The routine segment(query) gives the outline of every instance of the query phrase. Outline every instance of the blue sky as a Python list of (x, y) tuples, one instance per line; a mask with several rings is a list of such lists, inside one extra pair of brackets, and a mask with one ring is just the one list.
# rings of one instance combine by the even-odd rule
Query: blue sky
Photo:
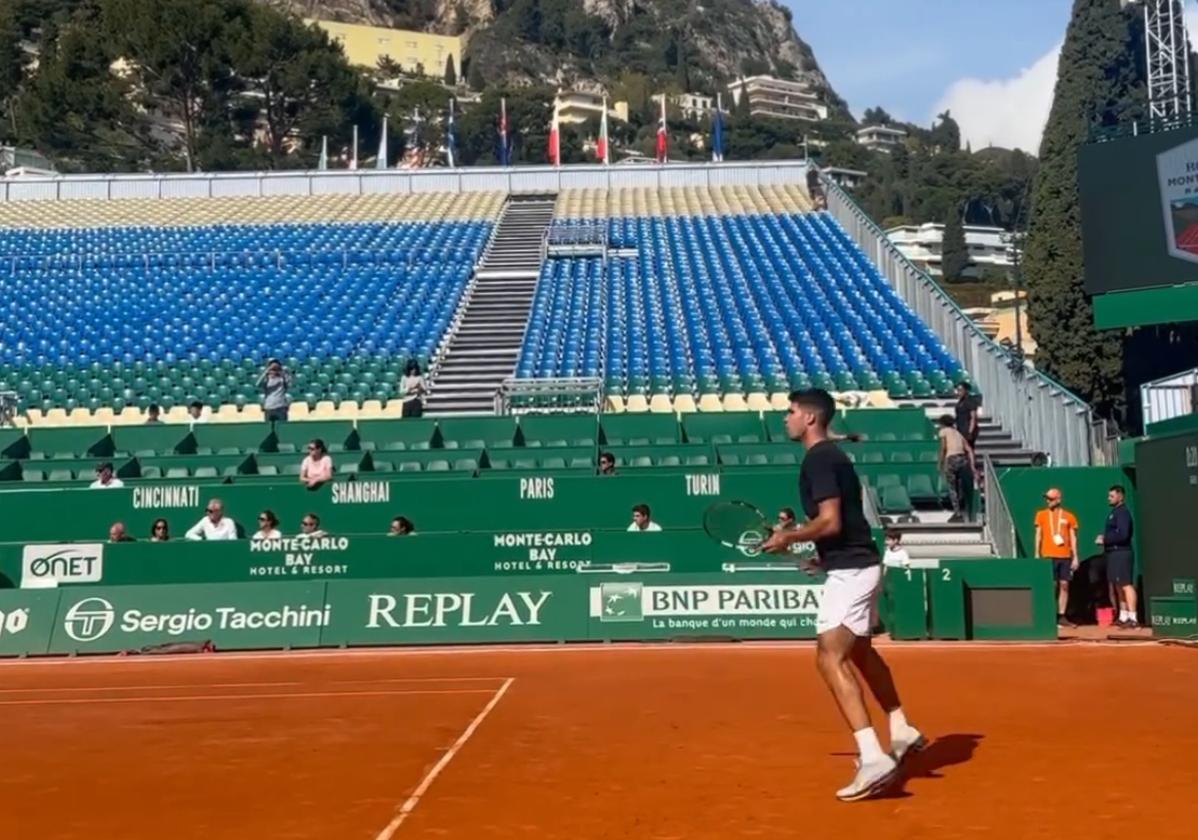
[[(926, 125), (941, 106), (954, 105), (953, 113), (972, 124), (961, 127), (974, 144), (1020, 145), (1025, 148), (1037, 142), (1055, 78), (1055, 53), (1064, 37), (1072, 0), (783, 0), (793, 11), (796, 30), (812, 46), (823, 70), (856, 115), (872, 105), (881, 105), (898, 118)], [(1017, 131), (1005, 123), (1030, 121), (1034, 124)], [(980, 108), (969, 108), (970, 103), (983, 99), (994, 101)]]

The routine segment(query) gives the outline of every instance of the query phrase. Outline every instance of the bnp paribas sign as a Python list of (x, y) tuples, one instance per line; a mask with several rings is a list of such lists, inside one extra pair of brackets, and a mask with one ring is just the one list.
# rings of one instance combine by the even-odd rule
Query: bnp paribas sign
[[(1169, 256), (1198, 264), (1198, 138), (1174, 147), (1157, 155), (1157, 166), (1162, 210), (1167, 239), (1166, 243)], [(1120, 196), (1111, 196), (1112, 201), (1120, 201)]]

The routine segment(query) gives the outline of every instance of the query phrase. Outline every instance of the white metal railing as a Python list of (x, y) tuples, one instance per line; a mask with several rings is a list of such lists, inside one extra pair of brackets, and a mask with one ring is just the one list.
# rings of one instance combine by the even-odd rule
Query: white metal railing
[(512, 377), (504, 380), (495, 397), (495, 410), (497, 415), (505, 415), (529, 413), (572, 412), (584, 411), (600, 413), (603, 406), (603, 380), (598, 378), (560, 378), (520, 379)]
[(388, 193), (467, 192), (554, 192), (570, 189), (596, 189), (747, 186), (806, 183), (807, 162), (797, 160), (735, 163), (681, 163), (608, 166), (599, 165), (445, 168), (414, 170), (335, 170), (290, 172), (65, 175), (0, 178), (0, 202), (31, 200), (89, 200), (349, 195)]
[(1017, 558), (1017, 536), (1012, 515), (1000, 483), (991, 457), (985, 453), (982, 457), (983, 465), (983, 481), (985, 497), (984, 536), (993, 547), (996, 555), (1001, 558)]
[(1144, 384), (1140, 389), (1142, 416), (1142, 421), (1145, 428), (1150, 424), (1198, 412), (1198, 367), (1190, 370)]
[(1094, 417), (1091, 407), (1059, 383), (1035, 369), (987, 337), (930, 276), (913, 265), (840, 187), (824, 178), (828, 210), (903, 299), (933, 331), (970, 374), (983, 395), (986, 413), (1027, 447), (1050, 454), (1054, 464), (1070, 466), (1117, 463), (1118, 437), (1109, 432), (1106, 422)]

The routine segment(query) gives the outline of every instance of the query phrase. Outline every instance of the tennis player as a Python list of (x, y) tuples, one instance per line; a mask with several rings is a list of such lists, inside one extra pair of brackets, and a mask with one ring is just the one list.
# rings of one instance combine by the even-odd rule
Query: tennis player
[[(885, 791), (896, 777), (903, 758), (925, 746), (925, 738), (906, 719), (888, 666), (873, 647), (870, 638), (881, 580), (880, 557), (864, 513), (860, 480), (849, 457), (829, 438), (828, 426), (835, 414), (835, 403), (828, 392), (814, 389), (791, 393), (786, 425), (790, 439), (803, 443), (807, 451), (799, 475), (799, 497), (808, 522), (792, 531), (776, 531), (762, 547), (766, 552), (783, 553), (794, 543), (813, 541), (817, 549), (818, 565), (827, 575), (817, 617), (817, 667), (854, 735), (859, 751), (858, 769), (852, 782), (835, 794), (843, 801), (860, 801)], [(869, 717), (854, 665), (889, 718), (891, 754), (884, 752)]]

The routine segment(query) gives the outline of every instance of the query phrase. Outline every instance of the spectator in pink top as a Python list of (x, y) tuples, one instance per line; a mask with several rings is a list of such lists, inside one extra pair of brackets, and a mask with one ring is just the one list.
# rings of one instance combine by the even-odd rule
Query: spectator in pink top
[(324, 441), (320, 439), (313, 439), (307, 446), (308, 453), (302, 462), (300, 474), (300, 481), (310, 489), (314, 489), (332, 479), (334, 468), (332, 460), (328, 453)]

